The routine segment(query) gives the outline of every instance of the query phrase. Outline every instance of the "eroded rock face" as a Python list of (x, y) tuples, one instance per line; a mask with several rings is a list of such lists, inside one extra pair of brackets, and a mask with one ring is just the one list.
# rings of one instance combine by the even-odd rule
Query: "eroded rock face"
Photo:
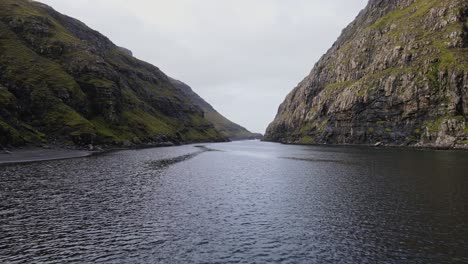
[(331, 49), (321, 58), (312, 71), (287, 97), (280, 106), (276, 118), (269, 126), (265, 136), (266, 140), (291, 143), (375, 144), (377, 142), (394, 145), (408, 145), (446, 147), (467, 147), (468, 139), (468, 101), (467, 4), (465, 0), (400, 0), (386, 1), (372, 0), (353, 22), (346, 28)]

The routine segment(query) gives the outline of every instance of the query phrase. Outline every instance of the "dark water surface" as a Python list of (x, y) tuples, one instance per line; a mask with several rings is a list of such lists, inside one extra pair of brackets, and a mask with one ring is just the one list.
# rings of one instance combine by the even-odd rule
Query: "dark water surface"
[(407, 150), (331, 147), (290, 146), (252, 141), (217, 144), (205, 144), (205, 148), (192, 146), (125, 151), (93, 157), (0, 167), (0, 263), (324, 263), (468, 263), (468, 152)]

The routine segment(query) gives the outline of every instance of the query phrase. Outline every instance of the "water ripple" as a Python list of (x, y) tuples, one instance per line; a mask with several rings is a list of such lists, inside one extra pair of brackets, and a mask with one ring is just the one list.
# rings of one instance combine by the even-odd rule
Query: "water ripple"
[(366, 149), (292, 146), (254, 142), (223, 143), (116, 152), (101, 156), (69, 160), (5, 166), (0, 172), (0, 263), (467, 263), (468, 210), (467, 152), (372, 150)]

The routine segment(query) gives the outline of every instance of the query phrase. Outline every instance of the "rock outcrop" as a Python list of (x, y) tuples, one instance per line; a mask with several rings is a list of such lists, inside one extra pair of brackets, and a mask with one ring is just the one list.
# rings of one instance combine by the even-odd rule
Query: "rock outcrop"
[(20, 145), (32, 143), (91, 145), (115, 145), (130, 146), (136, 144), (170, 142), (178, 143), (208, 141), (226, 141), (227, 137), (215, 129), (212, 123), (205, 119), (203, 110), (193, 102), (191, 98), (174, 86), (169, 77), (156, 67), (132, 57), (130, 51), (116, 46), (107, 38), (79, 21), (61, 14), (46, 5), (37, 2), (25, 0), (0, 0), (0, 145)]
[(204, 117), (214, 125), (216, 129), (231, 140), (261, 139), (262, 135), (258, 133), (253, 133), (249, 131), (245, 128), (231, 121), (222, 115), (218, 112), (207, 102), (192, 90), (190, 86), (178, 80), (171, 79), (172, 83), (177, 87), (187, 96), (198, 106), (204, 111)]
[(310, 74), (291, 92), (280, 106), (276, 118), (267, 129), (265, 140), (289, 143), (316, 144), (377, 144), (464, 148), (468, 147), (468, 24), (467, 20), (468, 6), (466, 0), (371, 0), (366, 7), (349, 26), (345, 29), (329, 51), (317, 62)]

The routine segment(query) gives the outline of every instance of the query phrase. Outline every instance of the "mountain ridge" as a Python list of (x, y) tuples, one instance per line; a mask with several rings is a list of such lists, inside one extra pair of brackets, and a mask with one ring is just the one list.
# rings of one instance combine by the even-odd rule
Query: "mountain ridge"
[(377, 144), (466, 148), (468, 143), (468, 130), (467, 126), (468, 106), (467, 25), (466, 18), (468, 11), (466, 2), (459, 0), (453, 1), (391, 0), (393, 1), (371, 0), (351, 24), (347, 26), (332, 47), (317, 62), (309, 75), (292, 90), (280, 106), (274, 121), (270, 124), (265, 135), (265, 140), (287, 143), (312, 144)]
[(193, 91), (193, 90), (190, 86), (183, 82), (172, 78), (170, 78), (172, 83), (177, 87), (183, 91), (186, 95), (192, 98), (193, 102), (203, 110), (205, 115), (204, 116), (207, 120), (214, 124), (215, 128), (231, 140), (259, 139), (261, 139), (262, 135), (258, 133), (253, 133), (249, 131), (245, 128), (229, 120), (214, 109), (214, 107), (207, 102), (201, 97)]
[(0, 146), (18, 146), (29, 144), (86, 145), (90, 144), (127, 146), (145, 144), (154, 144), (166, 142), (181, 143), (208, 141), (228, 141), (227, 137), (215, 128), (213, 124), (204, 117), (204, 111), (195, 103), (194, 99), (174, 86), (170, 78), (157, 67), (133, 57), (131, 51), (117, 46), (105, 36), (87, 26), (81, 21), (59, 13), (49, 6), (39, 2), (24, 0), (0, 0)]

